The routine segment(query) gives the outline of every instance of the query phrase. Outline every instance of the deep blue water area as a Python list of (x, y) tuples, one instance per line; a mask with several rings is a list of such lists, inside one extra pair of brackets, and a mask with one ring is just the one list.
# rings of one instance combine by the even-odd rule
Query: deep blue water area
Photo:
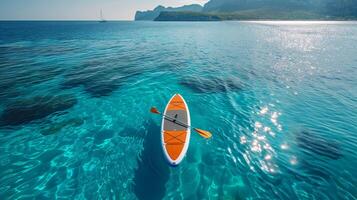
[[(196, 22), (56, 22), (39, 22), (0, 22), (0, 199), (244, 199), (357, 199), (357, 22)], [(161, 147), (160, 134), (161, 118), (149, 112), (151, 105), (163, 110), (170, 97), (179, 92), (185, 99), (190, 110), (192, 125), (212, 132), (213, 137), (207, 141), (192, 131), (190, 145), (186, 157), (178, 167), (170, 167), (165, 161)]]

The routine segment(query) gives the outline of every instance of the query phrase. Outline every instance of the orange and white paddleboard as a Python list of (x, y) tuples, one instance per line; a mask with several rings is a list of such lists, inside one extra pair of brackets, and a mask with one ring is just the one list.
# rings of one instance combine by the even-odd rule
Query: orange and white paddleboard
[(190, 138), (191, 131), (190, 130), (190, 115), (188, 107), (183, 97), (179, 94), (175, 94), (170, 100), (165, 109), (162, 121), (161, 133), (161, 137), (162, 145), (165, 157), (171, 165), (176, 166), (182, 161), (188, 149)]

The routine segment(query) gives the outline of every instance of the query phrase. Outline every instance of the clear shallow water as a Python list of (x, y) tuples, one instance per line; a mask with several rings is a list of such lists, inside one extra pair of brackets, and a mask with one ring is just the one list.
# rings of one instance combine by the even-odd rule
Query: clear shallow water
[[(33, 198), (46, 199), (60, 198), (91, 199), (259, 199), (357, 199), (357, 170), (357, 130), (356, 126), (357, 116), (357, 24), (336, 22), (302, 23), (238, 22), (185, 23), (123, 22), (97, 23), (93, 22), (0, 22), (0, 195), (1, 199)], [(187, 156), (179, 167), (171, 168), (165, 163), (160, 146), (160, 118), (149, 113), (149, 108), (154, 105), (162, 110), (173, 93), (182, 93), (189, 106), (193, 125), (211, 131), (214, 137), (207, 141), (193, 134)]]

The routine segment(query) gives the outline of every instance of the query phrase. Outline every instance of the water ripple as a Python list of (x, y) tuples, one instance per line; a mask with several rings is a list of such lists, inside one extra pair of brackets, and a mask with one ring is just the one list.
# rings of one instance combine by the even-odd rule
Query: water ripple
[[(215, 199), (357, 199), (356, 157), (357, 141), (355, 120), (357, 122), (356, 81), (356, 29), (353, 24), (316, 22), (237, 22), (191, 23), (112, 22), (103, 23), (83, 22), (1, 22), (0, 45), (0, 196), (5, 199)], [(209, 141), (192, 132), (190, 146), (186, 157), (180, 166), (172, 168), (165, 164), (159, 142), (160, 118), (149, 113), (149, 108), (155, 106), (162, 110), (174, 92), (184, 95), (189, 107), (193, 126), (212, 131), (213, 137)]]

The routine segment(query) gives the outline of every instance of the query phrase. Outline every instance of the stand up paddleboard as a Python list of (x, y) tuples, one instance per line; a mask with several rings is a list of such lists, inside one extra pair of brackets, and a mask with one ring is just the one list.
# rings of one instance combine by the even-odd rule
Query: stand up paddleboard
[(190, 115), (188, 107), (183, 97), (179, 94), (175, 94), (170, 100), (165, 109), (162, 120), (161, 133), (161, 140), (164, 154), (169, 163), (174, 166), (178, 165), (183, 159), (188, 149), (190, 138), (191, 131), (190, 130), (191, 123), (190, 120)]

